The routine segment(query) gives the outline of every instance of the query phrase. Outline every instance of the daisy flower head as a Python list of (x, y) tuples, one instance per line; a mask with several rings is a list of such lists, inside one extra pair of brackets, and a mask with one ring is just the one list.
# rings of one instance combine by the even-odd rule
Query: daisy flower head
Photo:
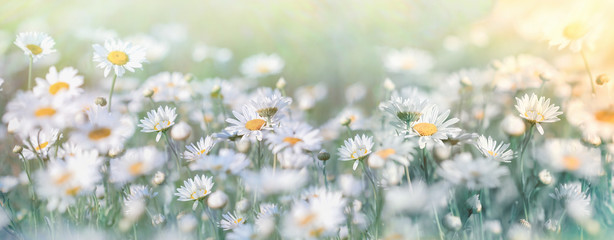
[(269, 124), (278, 122), (282, 118), (284, 112), (292, 102), (292, 99), (288, 97), (283, 97), (280, 91), (277, 88), (273, 91), (267, 91), (266, 88), (260, 90), (255, 98), (250, 101), (250, 105), (255, 109), (259, 116), (265, 118), (269, 123)]
[(423, 50), (411, 48), (404, 48), (399, 50), (392, 50), (385, 55), (384, 60), (384, 65), (386, 69), (390, 72), (397, 73), (404, 73), (402, 72), (420, 74), (428, 71), (433, 68), (434, 64), (434, 60), (432, 56), (427, 52)]
[(322, 138), (319, 134), (319, 129), (314, 129), (308, 124), (301, 122), (288, 122), (275, 129), (276, 130), (266, 136), (268, 142), (273, 153), (278, 153), (285, 149), (289, 149), (297, 153), (301, 153), (305, 151), (315, 151), (321, 148)]
[(179, 72), (162, 72), (153, 76), (149, 77), (143, 86), (143, 90), (150, 90), (154, 93), (151, 97), (155, 102), (166, 101), (170, 102), (175, 101), (188, 101), (192, 96), (192, 89), (188, 81), (190, 76)]
[(226, 148), (222, 148), (217, 155), (211, 155), (206, 158), (198, 158), (196, 161), (189, 165), (189, 168), (193, 171), (210, 171), (218, 174), (220, 178), (225, 178), (225, 174), (238, 174), (244, 169), (251, 163), (245, 154)]
[(497, 187), (502, 183), (501, 178), (509, 173), (508, 169), (504, 166), (500, 166), (499, 162), (484, 158), (481, 158), (473, 160), (471, 154), (467, 153), (463, 153), (456, 156), (453, 160), (449, 160), (442, 162), (440, 167), (436, 172), (449, 182), (456, 185), (463, 185), (469, 189), (476, 190), (484, 188), (492, 188)]
[(368, 162), (371, 167), (377, 166), (382, 167), (388, 160), (392, 160), (404, 166), (409, 166), (411, 160), (413, 160), (412, 154), (414, 153), (416, 145), (414, 141), (407, 141), (402, 137), (392, 135), (394, 136), (381, 136), (381, 141), (377, 144), (376, 148), (370, 156)]
[(142, 123), (137, 126), (142, 128), (141, 132), (157, 132), (156, 141), (157, 142), (160, 140), (162, 133), (169, 129), (169, 128), (175, 124), (175, 120), (177, 116), (175, 112), (177, 108), (171, 108), (167, 106), (164, 107), (160, 106), (157, 110), (154, 109), (147, 113), (147, 117), (139, 121)]
[(174, 196), (178, 196), (178, 201), (194, 201), (193, 210), (196, 209), (197, 203), (198, 205), (198, 200), (205, 198), (207, 195), (211, 194), (211, 190), (214, 184), (211, 176), (208, 177), (204, 175), (201, 175), (184, 181), (184, 185), (176, 189), (177, 191)]
[(537, 158), (541, 164), (554, 172), (568, 172), (580, 177), (586, 178), (597, 177), (602, 173), (602, 167), (600, 151), (596, 148), (589, 148), (582, 144), (582, 142), (577, 139), (548, 139), (538, 151), (540, 157)]
[(33, 62), (37, 61), (44, 56), (57, 51), (54, 48), (55, 42), (52, 38), (45, 33), (39, 32), (24, 32), (18, 34), (14, 44), (24, 51), (24, 55), (31, 57)]
[(134, 148), (126, 150), (126, 153), (120, 158), (111, 159), (110, 166), (111, 174), (110, 181), (117, 183), (120, 185), (131, 181), (138, 177), (151, 173), (156, 169), (160, 168), (166, 161), (165, 155), (154, 147), (150, 146), (145, 146), (147, 147)]
[(357, 135), (353, 138), (349, 138), (344, 141), (344, 145), (338, 149), (341, 161), (349, 161), (354, 160), (353, 169), (354, 171), (358, 166), (360, 160), (372, 153), (372, 148), (374, 144), (373, 141), (373, 137), (364, 135), (360, 136), (361, 135)]
[(6, 107), (6, 113), (2, 116), (5, 123), (12, 121), (17, 118), (20, 127), (16, 130), (26, 136), (29, 132), (39, 128), (47, 129), (48, 128), (55, 128), (62, 129), (70, 125), (72, 120), (79, 109), (77, 105), (66, 96), (36, 96), (32, 91), (24, 92), (19, 91), (13, 100), (8, 103)]
[(393, 126), (401, 128), (406, 130), (410, 127), (413, 122), (418, 120), (421, 116), (423, 112), (427, 107), (428, 103), (426, 99), (418, 98), (404, 98), (394, 93), (393, 94), (390, 99), (386, 102), (380, 104), (379, 108), (393, 117), (396, 121), (392, 121)]
[(84, 81), (82, 76), (77, 75), (78, 71), (72, 67), (67, 67), (58, 72), (55, 66), (51, 66), (47, 74), (44, 79), (40, 78), (35, 78), (37, 85), (33, 88), (33, 92), (38, 96), (47, 95), (65, 94), (71, 96), (75, 96), (79, 95), (84, 91), (80, 87), (82, 86)]
[(406, 137), (408, 138), (413, 137), (419, 137), (418, 141), (421, 149), (425, 148), (428, 143), (433, 143), (443, 145), (443, 140), (448, 139), (448, 135), (453, 135), (461, 131), (459, 128), (449, 127), (458, 122), (458, 118), (447, 119), (450, 113), (450, 109), (440, 114), (437, 106), (433, 105), (432, 107), (428, 108), (420, 118), (420, 119), (411, 124), (411, 129)]
[(86, 110), (87, 122), (77, 125), (77, 130), (71, 133), (71, 140), (86, 148), (97, 148), (102, 154), (106, 154), (111, 149), (121, 147), (126, 140), (134, 133), (134, 125), (132, 121), (129, 117), (120, 115), (118, 112), (108, 112), (106, 108), (95, 105)]
[(559, 111), (559, 107), (554, 105), (555, 104), (550, 104), (550, 98), (546, 99), (544, 96), (538, 98), (534, 93), (530, 97), (527, 93), (521, 98), (516, 98), (517, 103), (515, 106), (519, 113), (519, 116), (524, 119), (533, 124), (535, 124), (540, 134), (544, 135), (544, 131), (540, 123), (547, 123), (556, 122), (560, 120), (557, 116), (563, 113)]
[(263, 136), (263, 130), (267, 129), (267, 121), (263, 117), (259, 116), (255, 109), (248, 105), (242, 107), (242, 112), (233, 111), (233, 115), (234, 115), (236, 119), (230, 118), (225, 121), (231, 124), (231, 125), (225, 128), (226, 131), (235, 133), (242, 136), (242, 139), (247, 139), (254, 138), (259, 141), (261, 141)]
[(223, 215), (223, 219), (220, 221), (219, 226), (226, 231), (234, 229), (240, 226), (246, 222), (245, 218), (235, 213), (232, 213), (228, 212)]
[(104, 46), (97, 44), (93, 44), (94, 52), (93, 61), (98, 62), (97, 67), (104, 69), (104, 75), (106, 78), (112, 69), (117, 77), (123, 76), (126, 70), (133, 72), (137, 69), (142, 68), (142, 63), (146, 61), (146, 53), (145, 49), (137, 45), (132, 45), (131, 43), (113, 39), (107, 39), (104, 44)]
[(513, 151), (507, 148), (511, 145), (509, 144), (501, 143), (499, 144), (489, 136), (487, 139), (484, 135), (480, 136), (475, 144), (476, 148), (486, 157), (500, 162), (510, 162), (513, 157)]
[(284, 217), (282, 222), (284, 227), (282, 233), (284, 238), (291, 239), (317, 239), (335, 236), (338, 232), (340, 227), (345, 223), (346, 219), (344, 212), (347, 205), (347, 200), (343, 197), (341, 192), (323, 192), (318, 197), (310, 198), (309, 201), (299, 200), (295, 201), (288, 213)]
[(241, 66), (241, 73), (250, 78), (257, 78), (265, 76), (278, 74), (283, 69), (284, 65), (284, 60), (276, 54), (267, 55), (265, 54), (259, 54), (250, 57), (244, 60)]
[(33, 159), (39, 157), (44, 159), (48, 157), (48, 153), (51, 148), (58, 140), (62, 138), (63, 134), (57, 129), (50, 129), (34, 131), (22, 142), (27, 147), (23, 149), (23, 155), (25, 159)]
[(215, 146), (215, 141), (212, 136), (207, 136), (204, 140), (201, 136), (200, 140), (195, 144), (193, 143), (191, 144), (186, 146), (186, 150), (183, 154), (183, 158), (188, 162), (193, 162), (197, 160), (202, 158), (210, 153), (211, 149)]
[(559, 15), (544, 25), (544, 37), (549, 41), (549, 45), (557, 47), (559, 51), (567, 47), (573, 52), (578, 52), (585, 50), (593, 51), (595, 48), (595, 44), (600, 38), (603, 31), (604, 23), (603, 13), (590, 5), (592, 4), (571, 4), (571, 6), (565, 6), (565, 8), (574, 8), (569, 11), (560, 11)]

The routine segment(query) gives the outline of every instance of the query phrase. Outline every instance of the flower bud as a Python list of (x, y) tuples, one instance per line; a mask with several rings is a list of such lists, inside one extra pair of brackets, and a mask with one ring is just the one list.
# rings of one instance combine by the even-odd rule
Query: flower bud
[(520, 219), (520, 224), (528, 229), (531, 229), (532, 226), (531, 226), (530, 222), (529, 222), (525, 219)]
[(452, 231), (457, 231), (461, 229), (462, 225), (461, 219), (459, 217), (455, 216), (450, 213), (449, 213), (444, 217), (443, 222), (445, 227)]
[(236, 142), (236, 147), (239, 152), (243, 153), (247, 153), (249, 150), (251, 144), (249, 140), (238, 140), (240, 141)]
[(220, 98), (221, 96), (221, 86), (219, 85), (215, 85), (211, 90), (210, 94), (212, 98)]
[(12, 151), (14, 152), (12, 153), (18, 154), (22, 153), (23, 149), (23, 147), (19, 145), (15, 145)]
[(600, 86), (608, 83), (609, 82), (609, 78), (608, 75), (604, 74), (599, 74), (601, 75), (597, 76), (596, 81), (597, 85), (601, 85)]
[(388, 78), (387, 77), (384, 81), (383, 85), (386, 90), (389, 91), (394, 91), (396, 87), (394, 83), (395, 82), (393, 82)]
[(194, 77), (192, 74), (189, 73), (184, 75), (184, 79), (186, 82), (190, 82), (191, 81), (195, 78)]
[(220, 209), (225, 207), (228, 202), (228, 196), (222, 191), (217, 190), (208, 197), (207, 202), (208, 206), (213, 209)]
[(526, 131), (526, 127), (524, 121), (520, 118), (516, 116), (512, 115), (507, 115), (503, 120), (501, 123), (501, 127), (502, 129), (507, 135), (512, 136), (521, 136)]
[(182, 121), (173, 126), (170, 132), (171, 138), (178, 141), (184, 141), (191, 135), (192, 129), (188, 123)]
[(250, 207), (250, 203), (249, 200), (245, 199), (243, 199), (236, 203), (236, 210), (243, 213), (248, 211)]
[(152, 185), (156, 186), (162, 184), (165, 180), (166, 177), (164, 173), (160, 171), (159, 171), (155, 173), (152, 179)]
[(326, 161), (330, 159), (330, 153), (326, 152), (328, 151), (323, 150), (322, 151), (321, 150), (319, 154), (318, 152), (317, 158), (322, 161)]
[(194, 231), (197, 225), (198, 225), (198, 221), (194, 215), (192, 214), (187, 214), (180, 217), (177, 224), (179, 228), (182, 232), (187, 233)]
[(152, 225), (157, 226), (159, 226), (165, 224), (165, 218), (162, 214), (159, 214), (152, 216)]
[(538, 175), (539, 177), (540, 182), (546, 185), (550, 185), (553, 181), (553, 178), (551, 174), (548, 170), (544, 169), (545, 170), (540, 171)]
[(153, 96), (155, 92), (153, 91), (155, 90), (149, 89), (145, 89), (143, 92), (143, 96), (147, 98), (149, 98)]
[(276, 84), (276, 88), (281, 89), (282, 89), (286, 86), (286, 82), (284, 78), (283, 77), (279, 79)]
[(107, 100), (103, 97), (97, 97), (95, 100), (95, 104), (99, 105), (99, 106), (103, 107), (107, 105)]

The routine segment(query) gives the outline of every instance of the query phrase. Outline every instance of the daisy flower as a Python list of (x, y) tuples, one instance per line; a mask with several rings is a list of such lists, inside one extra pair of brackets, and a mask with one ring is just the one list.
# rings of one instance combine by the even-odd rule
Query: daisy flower
[(384, 103), (380, 104), (379, 108), (393, 117), (397, 121), (392, 121), (392, 124), (396, 127), (406, 130), (410, 128), (411, 124), (419, 119), (426, 108), (427, 108), (428, 104), (427, 100), (420, 98), (415, 97), (405, 98), (398, 96), (398, 94), (392, 94), (391, 99)]
[(421, 74), (427, 72), (434, 67), (434, 60), (432, 56), (427, 52), (419, 49), (409, 48), (405, 48), (398, 50), (392, 50), (387, 53), (384, 58), (384, 65), (386, 69), (390, 72), (397, 73), (404, 72)]
[(600, 176), (602, 169), (601, 158), (600, 151), (596, 148), (589, 148), (585, 146), (578, 139), (548, 139), (538, 151), (540, 157), (537, 158), (542, 165), (556, 172), (569, 172), (579, 177), (587, 178)]
[(437, 173), (450, 183), (458, 185), (463, 185), (472, 190), (478, 190), (484, 188), (493, 188), (498, 187), (501, 183), (501, 178), (509, 173), (508, 169), (504, 166), (500, 166), (499, 162), (484, 158), (472, 160), (471, 154), (467, 153), (458, 154), (453, 160), (448, 160), (441, 163), (440, 168), (437, 169)]
[(559, 107), (554, 105), (555, 104), (550, 104), (550, 99), (547, 99), (543, 96), (539, 98), (533, 93), (530, 97), (526, 94), (521, 98), (516, 98), (517, 103), (515, 106), (518, 112), (520, 117), (526, 119), (529, 123), (535, 124), (540, 134), (544, 135), (544, 131), (540, 123), (547, 123), (556, 122), (560, 120), (557, 116), (563, 113), (559, 111)]
[(207, 178), (204, 174), (200, 176), (196, 176), (191, 179), (185, 180), (183, 186), (176, 189), (177, 191), (174, 196), (178, 196), (178, 201), (194, 201), (193, 210), (195, 210), (197, 206), (199, 200), (204, 198), (211, 193), (211, 190), (214, 184), (211, 176)]
[(392, 160), (404, 166), (409, 166), (410, 162), (413, 158), (412, 154), (414, 153), (416, 144), (411, 141), (407, 141), (402, 137), (392, 135), (394, 136), (379, 136), (382, 140), (376, 145), (376, 149), (369, 157), (369, 166), (378, 166), (380, 167), (388, 161), (386, 160)]
[(285, 149), (289, 149), (297, 153), (301, 153), (305, 151), (316, 151), (321, 148), (322, 138), (319, 134), (319, 129), (314, 129), (308, 124), (300, 122), (288, 122), (275, 129), (275, 131), (267, 135), (266, 138), (273, 153), (278, 153)]
[(97, 148), (102, 154), (107, 154), (110, 149), (116, 148), (120, 148), (123, 144), (134, 132), (134, 126), (132, 121), (129, 117), (120, 115), (118, 112), (109, 112), (103, 107), (95, 105), (86, 110), (87, 122), (76, 126), (76, 131), (71, 133), (71, 141), (77, 143), (86, 148)]
[(267, 122), (264, 118), (259, 116), (254, 108), (250, 106), (242, 106), (242, 112), (233, 111), (233, 115), (234, 115), (236, 119), (229, 118), (225, 121), (232, 125), (225, 128), (226, 131), (235, 133), (242, 136), (242, 139), (249, 139), (252, 137), (256, 138), (259, 141), (261, 141), (263, 136), (263, 130), (265, 130), (267, 126)]
[(284, 226), (282, 234), (284, 238), (293, 239), (317, 239), (331, 237), (335, 236), (338, 232), (340, 226), (346, 223), (346, 217), (344, 213), (347, 201), (340, 192), (324, 192), (316, 198), (312, 198), (308, 201), (298, 200), (293, 204), (290, 210), (282, 220)]
[(365, 135), (359, 136), (361, 135), (356, 135), (353, 139), (351, 138), (345, 140), (344, 145), (338, 149), (341, 161), (349, 161), (354, 160), (353, 169), (354, 171), (358, 166), (360, 160), (372, 153), (372, 148), (374, 144), (372, 139), (374, 137), (368, 137)]
[(39, 157), (45, 159), (48, 157), (48, 153), (51, 148), (62, 136), (58, 129), (49, 129), (45, 130), (40, 130), (32, 132), (27, 139), (24, 140), (23, 143), (26, 147), (23, 151), (24, 158), (29, 159), (33, 159)]
[(158, 132), (156, 139), (156, 143), (160, 140), (162, 133), (168, 129), (175, 124), (175, 120), (177, 116), (175, 112), (177, 108), (171, 108), (167, 106), (164, 107), (160, 106), (157, 110), (152, 110), (147, 113), (147, 117), (139, 121), (142, 123), (137, 126), (142, 128), (141, 132)]
[(296, 191), (305, 185), (308, 181), (308, 171), (304, 168), (300, 170), (292, 169), (278, 169), (274, 171), (272, 168), (264, 168), (257, 172), (246, 171), (240, 175), (246, 184), (246, 186), (264, 195), (283, 193)]
[(191, 144), (186, 146), (186, 150), (183, 154), (183, 158), (188, 162), (193, 162), (198, 160), (209, 154), (211, 150), (215, 145), (215, 142), (211, 136), (207, 136), (204, 140), (201, 136), (200, 140), (195, 144), (193, 143)]
[(313, 156), (303, 153), (299, 153), (292, 151), (290, 149), (279, 152), (277, 156), (281, 167), (287, 169), (302, 169), (302, 168), (307, 166), (313, 164), (314, 160)]
[(208, 171), (218, 173), (220, 177), (224, 178), (226, 174), (237, 174), (247, 167), (251, 162), (245, 154), (236, 152), (231, 149), (223, 148), (225, 149), (221, 149), (217, 155), (211, 155), (207, 157), (207, 159), (202, 158), (198, 158), (196, 161), (189, 165), (189, 168), (193, 171), (199, 171), (197, 170)]
[(76, 196), (83, 195), (92, 194), (96, 186), (102, 179), (102, 175), (100, 171), (100, 167), (103, 162), (99, 156), (97, 151), (93, 150), (89, 151), (82, 151), (73, 156), (69, 156), (63, 159), (51, 159), (45, 169), (39, 170), (36, 174), (37, 194), (48, 201), (47, 210), (57, 210), (63, 213), (68, 207), (76, 202)]
[(75, 102), (70, 99), (66, 96), (44, 96), (38, 97), (32, 92), (18, 92), (15, 98), (8, 103), (6, 108), (6, 112), (3, 116), (3, 122), (8, 123), (16, 118), (20, 127), (18, 131), (24, 135), (37, 128), (55, 128), (62, 129), (70, 125), (79, 109)]
[(37, 61), (44, 56), (57, 51), (53, 48), (55, 44), (54, 40), (45, 33), (39, 32), (24, 32), (18, 34), (14, 44), (23, 50), (25, 55), (31, 57), (33, 62)]
[(145, 49), (141, 48), (140, 46), (134, 45), (128, 42), (123, 42), (120, 40), (109, 39), (105, 41), (104, 46), (97, 44), (93, 44), (94, 52), (93, 61), (98, 62), (97, 67), (104, 69), (104, 76), (107, 77), (110, 71), (114, 70), (115, 75), (119, 77), (123, 76), (126, 70), (133, 72), (137, 69), (142, 68), (142, 63), (146, 62)]
[(33, 91), (37, 96), (48, 95), (65, 94), (71, 96), (75, 96), (80, 95), (84, 90), (80, 88), (83, 84), (83, 76), (77, 75), (78, 71), (74, 68), (70, 67), (63, 68), (59, 73), (53, 65), (47, 74), (44, 79), (40, 78), (36, 78), (36, 85), (33, 89)]
[(322, 101), (326, 96), (328, 92), (327, 86), (322, 83), (320, 83), (313, 86), (304, 86), (298, 87), (295, 92), (294, 97), (298, 104), (299, 109), (304, 110), (308, 110), (313, 108), (317, 102)]
[(143, 90), (149, 90), (153, 91), (153, 95), (151, 97), (155, 102), (166, 101), (170, 102), (175, 101), (188, 101), (192, 96), (192, 89), (188, 81), (190, 75), (185, 75), (179, 72), (162, 72), (148, 78), (142, 87)]
[(549, 40), (549, 45), (552, 46), (558, 47), (558, 51), (567, 47), (573, 52), (579, 52), (587, 49), (592, 52), (595, 48), (595, 44), (600, 38), (602, 33), (604, 20), (602, 14), (584, 4), (573, 5), (567, 7), (571, 7), (570, 11), (560, 11), (559, 16), (555, 17), (551, 22), (545, 24), (543, 32), (545, 39)]
[(505, 144), (503, 143), (497, 144), (497, 141), (493, 140), (490, 136), (487, 138), (483, 135), (478, 138), (478, 140), (475, 144), (476, 148), (486, 157), (500, 162), (510, 162), (513, 157), (513, 151), (507, 147), (511, 144)]
[(230, 230), (234, 229), (245, 223), (245, 218), (235, 213), (232, 213), (228, 212), (223, 215), (223, 219), (221, 220), (219, 224), (221, 228), (227, 231)]
[(284, 61), (276, 54), (267, 55), (265, 54), (259, 54), (250, 57), (244, 60), (240, 68), (241, 69), (241, 73), (250, 78), (257, 78), (270, 75), (278, 74), (283, 69), (284, 65)]
[(120, 158), (111, 159), (110, 166), (111, 172), (110, 181), (121, 184), (131, 181), (138, 177), (151, 173), (156, 169), (160, 168), (166, 161), (165, 155), (163, 154), (154, 147), (150, 146), (128, 149), (124, 155)]
[(421, 149), (425, 148), (428, 143), (443, 145), (442, 140), (448, 139), (448, 135), (453, 135), (461, 131), (462, 129), (450, 127), (453, 124), (457, 123), (460, 120), (456, 118), (447, 119), (450, 113), (450, 109), (440, 114), (437, 106), (432, 106), (424, 112), (420, 119), (412, 123), (411, 129), (406, 137), (406, 138), (419, 137), (418, 141)]
[(275, 123), (282, 119), (284, 112), (292, 102), (292, 99), (288, 97), (283, 97), (278, 89), (272, 91), (266, 88), (264, 89), (259, 89), (257, 96), (250, 101), (250, 104), (260, 117), (266, 118), (269, 124)]

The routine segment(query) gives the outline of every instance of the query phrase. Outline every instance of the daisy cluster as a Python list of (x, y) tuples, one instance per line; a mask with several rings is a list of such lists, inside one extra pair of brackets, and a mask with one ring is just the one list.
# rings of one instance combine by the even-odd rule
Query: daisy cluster
[(605, 72), (594, 76), (584, 52), (592, 49), (603, 27), (593, 16), (572, 16), (569, 21), (550, 23), (552, 32), (544, 31), (546, 43), (567, 54), (574, 54), (580, 62), (572, 63), (529, 54), (517, 54), (454, 70), (441, 69), (439, 56), (414, 45), (380, 50), (379, 69), (386, 75), (369, 83), (333, 83), (322, 81), (299, 86), (288, 74), (284, 53), (256, 53), (228, 66), (223, 63), (237, 61), (232, 49), (196, 44), (191, 59), (198, 63), (209, 59), (234, 77), (200, 76), (160, 64), (179, 40), (134, 36), (121, 39), (115, 36), (93, 43), (88, 53), (72, 66), (54, 66), (45, 60), (68, 50), (65, 45), (56, 46), (52, 36), (37, 31), (16, 34), (14, 51), (25, 56), (23, 71), (4, 76), (11, 85), (2, 87), (2, 125), (3, 168), (0, 178), (0, 239), (9, 239), (323, 239), (606, 239), (614, 233), (614, 163), (614, 88)]

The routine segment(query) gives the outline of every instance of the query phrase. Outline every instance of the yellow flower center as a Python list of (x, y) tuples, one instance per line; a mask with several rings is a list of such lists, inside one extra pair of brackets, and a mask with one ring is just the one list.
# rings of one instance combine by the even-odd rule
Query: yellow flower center
[(260, 64), (257, 68), (258, 73), (265, 74), (265, 73), (269, 73), (271, 70), (268, 65), (264, 64)]
[(80, 190), (81, 187), (79, 186), (75, 186), (75, 187), (67, 189), (66, 192), (66, 194), (72, 196), (76, 196)]
[[(544, 120), (545, 120), (545, 118), (543, 114), (539, 112), (533, 110), (529, 110), (524, 113), (525, 118), (526, 117), (530, 119), (527, 119), (533, 122), (540, 122)], [(539, 118), (539, 119), (537, 118), (538, 116)]]
[(318, 227), (320, 228), (313, 229), (309, 231), (309, 235), (313, 237), (317, 237), (321, 236), (325, 229), (322, 227)]
[(53, 116), (56, 112), (54, 108), (46, 107), (41, 107), (43, 108), (38, 108), (34, 113), (35, 116), (38, 117), (49, 117)]
[(437, 127), (433, 124), (429, 123), (418, 123), (414, 125), (413, 128), (420, 136), (430, 136), (434, 134), (438, 131)]
[(137, 175), (141, 174), (144, 166), (144, 163), (142, 162), (138, 162), (131, 165), (128, 170), (131, 175)]
[(48, 142), (43, 142), (42, 144), (38, 144), (40, 145), (36, 147), (35, 150), (38, 151), (39, 151), (44, 148), (48, 145)]
[(125, 65), (129, 60), (128, 55), (125, 53), (121, 51), (112, 51), (108, 54), (107, 58), (112, 64), (117, 65)]
[(413, 59), (409, 58), (405, 58), (407, 59), (404, 59), (401, 65), (401, 68), (404, 70), (409, 70), (413, 68), (415, 64)]
[(203, 149), (199, 151), (200, 156), (201, 155), (206, 153), (207, 149)]
[(57, 82), (53, 84), (49, 87), (49, 93), (53, 95), (54, 95), (59, 91), (63, 89), (69, 89), (69, 84), (65, 82)]
[(595, 113), (595, 119), (601, 122), (610, 123), (610, 124), (614, 124), (614, 111), (608, 110), (602, 110)]
[(383, 159), (386, 159), (391, 155), (395, 154), (397, 152), (394, 149), (391, 148), (380, 150), (374, 154), (376, 154), (378, 156)]
[(491, 151), (487, 151), (489, 155), (494, 156), (492, 157), (496, 157), (498, 154), (498, 153)]
[(244, 218), (239, 218), (235, 220), (234, 223), (237, 224), (241, 223), (243, 219)]
[(266, 121), (262, 119), (254, 119), (247, 121), (245, 125), (245, 128), (251, 131), (261, 130), (262, 127), (266, 125)]
[(31, 54), (37, 55), (42, 53), (43, 51), (43, 49), (37, 45), (32, 44), (28, 44), (27, 46), (26, 44), (26, 48), (27, 48), (33, 53)]
[(62, 174), (60, 177), (55, 180), (55, 184), (58, 185), (60, 185), (64, 183), (68, 180), (69, 180), (72, 175), (70, 172), (69, 172)]
[(310, 223), (314, 220), (315, 220), (316, 215), (314, 214), (308, 214), (308, 215), (304, 217), (300, 222), (299, 220), (299, 225), (302, 226), (304, 226)]
[(360, 149), (359, 149), (353, 152), (350, 156), (352, 159), (355, 159), (363, 156), (367, 154), (368, 150), (366, 148), (362, 148)]
[(285, 142), (289, 143), (290, 145), (294, 145), (299, 142), (303, 140), (302, 139), (293, 137), (286, 137), (282, 140)]
[(171, 125), (171, 122), (168, 120), (164, 120), (160, 122), (159, 122), (154, 125), (154, 130), (159, 131), (163, 130), (167, 128)]
[(564, 28), (563, 33), (564, 37), (565, 37), (571, 40), (576, 40), (584, 36), (589, 30), (586, 25), (580, 22), (574, 22), (569, 24)]
[(103, 139), (111, 135), (111, 130), (108, 128), (98, 128), (89, 132), (88, 137), (90, 139), (95, 141)]
[(563, 158), (563, 164), (565, 168), (566, 169), (570, 171), (574, 171), (580, 168), (581, 164), (580, 160), (576, 157), (572, 156), (567, 156)]

